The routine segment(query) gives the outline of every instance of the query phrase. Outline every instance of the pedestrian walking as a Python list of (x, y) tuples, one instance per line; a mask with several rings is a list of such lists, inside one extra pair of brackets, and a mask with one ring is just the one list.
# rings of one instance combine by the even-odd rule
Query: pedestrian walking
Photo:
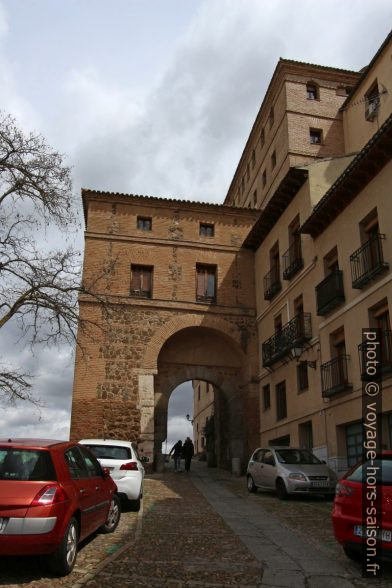
[(173, 453), (174, 465), (174, 470), (175, 472), (179, 472), (182, 470), (180, 469), (181, 463), (181, 458), (183, 447), (182, 442), (180, 439), (172, 448), (169, 453), (169, 458), (172, 453)]
[(183, 444), (182, 451), (185, 461), (185, 472), (189, 472), (191, 464), (191, 461), (194, 454), (194, 446), (192, 441), (188, 436)]

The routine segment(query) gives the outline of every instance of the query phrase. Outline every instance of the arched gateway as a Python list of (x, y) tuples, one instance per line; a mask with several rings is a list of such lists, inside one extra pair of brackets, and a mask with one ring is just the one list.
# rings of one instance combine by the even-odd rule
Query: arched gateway
[[(233, 458), (245, 460), (258, 441), (259, 421), (257, 344), (253, 274), (253, 252), (241, 246), (258, 215), (258, 211), (208, 204), (88, 191), (82, 191), (86, 223), (84, 271), (83, 279), (86, 284), (93, 284), (97, 297), (82, 296), (80, 300), (80, 317), (90, 321), (89, 332), (79, 331), (72, 407), (71, 438), (92, 437), (110, 437), (136, 440), (145, 455), (156, 463), (167, 433), (167, 408), (171, 392), (183, 381), (198, 379), (210, 382), (218, 393), (216, 405), (218, 430), (223, 431), (218, 452), (220, 465), (229, 465)], [(104, 297), (108, 301), (104, 308), (99, 300)]]

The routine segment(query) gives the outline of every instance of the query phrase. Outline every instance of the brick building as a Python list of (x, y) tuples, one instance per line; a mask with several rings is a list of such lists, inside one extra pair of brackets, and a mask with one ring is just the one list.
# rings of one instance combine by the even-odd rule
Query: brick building
[[(171, 391), (184, 380), (198, 380), (211, 383), (220, 407), (217, 421), (219, 465), (229, 466), (234, 457), (244, 462), (255, 445), (286, 442), (311, 447), (337, 469), (344, 469), (357, 453), (361, 401), (360, 326), (382, 324), (384, 389), (390, 388), (391, 344), (389, 316), (392, 252), (390, 244), (391, 209), (387, 187), (391, 184), (391, 34), (366, 68), (360, 73), (280, 59), (246, 144), (223, 206), (83, 190), (86, 227), (84, 281), (96, 280), (95, 290), (109, 299), (106, 314), (96, 298), (81, 297), (80, 316), (97, 322), (93, 339), (78, 335), (86, 353), (77, 352), (71, 431), (72, 438), (84, 436), (120, 436), (137, 440), (145, 454), (159, 458), (161, 443), (166, 439), (167, 407)], [(392, 445), (392, 406), (387, 399), (379, 418), (384, 424), (384, 445)]]

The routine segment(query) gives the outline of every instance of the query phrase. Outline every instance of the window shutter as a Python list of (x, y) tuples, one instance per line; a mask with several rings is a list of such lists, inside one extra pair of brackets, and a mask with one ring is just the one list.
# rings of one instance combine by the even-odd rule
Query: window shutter
[(200, 296), (204, 297), (206, 292), (205, 281), (206, 283), (205, 276), (205, 270), (201, 268), (197, 268), (197, 296)]
[(146, 292), (151, 292), (151, 270), (148, 268), (143, 268), (142, 272), (141, 289)]
[(131, 283), (131, 287), (132, 291), (140, 290), (141, 288), (141, 273), (140, 268), (132, 268)]

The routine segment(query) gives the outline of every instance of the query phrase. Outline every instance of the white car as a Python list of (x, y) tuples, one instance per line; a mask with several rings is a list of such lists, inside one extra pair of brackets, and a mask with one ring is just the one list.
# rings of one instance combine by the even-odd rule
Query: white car
[(148, 457), (140, 457), (135, 444), (131, 442), (121, 440), (105, 439), (83, 439), (78, 442), (88, 447), (93, 453), (104, 468), (108, 468), (111, 476), (117, 486), (119, 495), (131, 502), (133, 509), (137, 511), (140, 509), (140, 503), (143, 493), (143, 484), (145, 471), (142, 462), (148, 461)]

